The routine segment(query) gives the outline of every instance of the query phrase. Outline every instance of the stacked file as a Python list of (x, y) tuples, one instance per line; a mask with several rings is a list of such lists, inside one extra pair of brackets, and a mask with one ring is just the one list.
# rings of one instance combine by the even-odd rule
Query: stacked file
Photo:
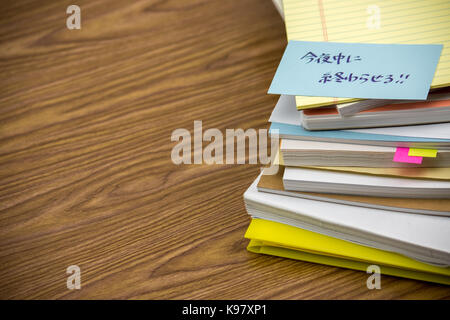
[[(394, 97), (387, 87), (377, 87), (378, 99), (370, 98), (366, 91), (356, 89), (350, 100), (347, 94), (317, 96), (314, 85), (300, 89), (306, 96), (283, 92), (270, 117), (270, 133), (280, 137), (280, 146), (271, 168), (265, 168), (244, 194), (246, 208), (252, 220), (245, 236), (250, 240), (248, 251), (365, 271), (371, 265), (378, 265), (384, 274), (446, 284), (450, 284), (450, 99), (448, 90), (450, 75), (450, 68), (445, 68), (449, 55), (441, 53), (439, 62), (427, 86), (428, 95), (417, 100), (412, 96)], [(318, 1), (304, 1), (284, 0), (284, 10), (288, 40), (331, 41), (310, 28), (298, 29), (306, 21), (314, 27), (313, 14)], [(329, 24), (327, 31), (330, 35), (340, 35), (339, 41), (359, 42), (364, 32), (332, 29)], [(429, 35), (431, 43), (443, 43), (445, 51), (449, 42), (448, 31)], [(289, 56), (289, 43), (270, 89), (280, 87), (276, 80), (284, 72), (282, 68)], [(394, 33), (385, 29), (381, 36), (364, 38), (368, 42), (375, 38), (386, 43), (394, 42)], [(334, 22), (345, 10), (345, 1), (325, 12), (336, 11), (336, 15), (327, 18)], [(450, 10), (443, 2), (441, 7), (432, 5), (428, 13)], [(318, 26), (323, 29), (324, 8), (318, 8), (322, 23)], [(409, 21), (408, 27), (414, 28), (414, 21)], [(407, 0), (396, 6), (408, 5)], [(401, 37), (418, 37), (414, 34)], [(295, 83), (296, 78), (286, 77)], [(405, 42), (416, 40), (408, 38)]]

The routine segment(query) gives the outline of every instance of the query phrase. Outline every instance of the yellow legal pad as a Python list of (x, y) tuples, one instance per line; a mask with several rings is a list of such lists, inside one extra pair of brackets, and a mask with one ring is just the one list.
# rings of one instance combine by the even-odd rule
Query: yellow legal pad
[[(413, 44), (440, 44), (444, 45), (431, 88), (438, 88), (450, 85), (450, 0), (430, 0), (426, 1), (410, 0), (403, 0), (376, 2), (370, 2), (363, 0), (283, 0), (287, 36), (288, 40), (319, 41), (361, 43), (390, 43)], [(303, 109), (331, 104), (352, 102), (359, 99), (297, 96), (296, 100), (298, 109)]]
[(253, 219), (245, 235), (250, 241), (247, 249), (252, 252), (265, 254), (346, 268), (366, 271), (368, 266), (374, 264), (379, 266), (382, 274), (433, 282), (450, 285), (450, 267), (443, 268), (422, 263), (402, 255), (360, 245), (279, 223), (261, 219)]

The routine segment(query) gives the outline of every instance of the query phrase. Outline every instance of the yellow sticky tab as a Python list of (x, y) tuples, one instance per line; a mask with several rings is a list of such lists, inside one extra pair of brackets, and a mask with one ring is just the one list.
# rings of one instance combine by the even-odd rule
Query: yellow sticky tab
[(410, 148), (408, 154), (408, 156), (414, 156), (427, 157), (431, 157), (435, 158), (437, 155), (437, 150), (433, 149), (424, 149), (414, 148)]

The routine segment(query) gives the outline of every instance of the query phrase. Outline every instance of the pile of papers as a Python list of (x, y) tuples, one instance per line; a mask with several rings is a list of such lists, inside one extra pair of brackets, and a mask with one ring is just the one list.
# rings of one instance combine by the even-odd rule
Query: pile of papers
[[(387, 4), (382, 9), (386, 14), (369, 29), (367, 3), (358, 1), (342, 1), (326, 6), (320, 1), (285, 0), (278, 8), (284, 17), (289, 41), (268, 93), (281, 94), (270, 118), (270, 133), (280, 137), (280, 146), (271, 168), (265, 168), (244, 194), (245, 207), (252, 219), (245, 236), (249, 239), (248, 251), (364, 271), (371, 265), (377, 265), (384, 274), (446, 284), (450, 284), (450, 58), (449, 20), (450, 4), (446, 1), (426, 3), (404, 0)], [(425, 18), (432, 23), (424, 24)]]

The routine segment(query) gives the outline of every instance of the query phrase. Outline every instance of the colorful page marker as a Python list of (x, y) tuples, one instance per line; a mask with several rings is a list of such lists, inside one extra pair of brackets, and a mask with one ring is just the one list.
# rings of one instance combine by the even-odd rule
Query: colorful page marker
[(411, 163), (417, 164), (421, 164), (423, 159), (421, 156), (410, 156), (408, 155), (409, 151), (409, 148), (402, 147), (398, 147), (396, 150), (393, 160), (394, 162)]
[(433, 149), (424, 149), (414, 148), (410, 148), (408, 154), (408, 156), (412, 156), (427, 157), (431, 157), (435, 158), (437, 155), (437, 150)]
[(382, 99), (402, 99), (425, 100), (429, 90), (443, 46), (438, 44), (420, 45), (392, 44), (341, 43), (325, 42), (295, 41), (290, 40), (287, 46), (270, 87), (268, 93), (309, 96)]

